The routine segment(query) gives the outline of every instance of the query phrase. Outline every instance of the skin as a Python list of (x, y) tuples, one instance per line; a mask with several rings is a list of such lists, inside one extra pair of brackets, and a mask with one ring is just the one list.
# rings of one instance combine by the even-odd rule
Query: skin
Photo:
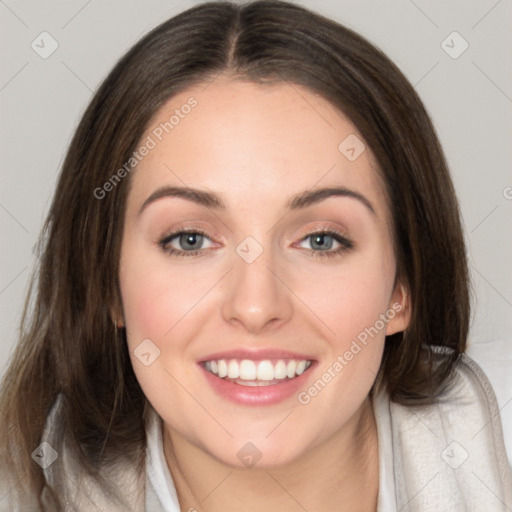
[[(126, 208), (119, 274), (123, 311), (120, 321), (126, 326), (133, 369), (145, 395), (162, 418), (165, 455), (178, 492), (181, 508), (213, 512), (231, 510), (321, 511), (342, 509), (353, 511), (376, 511), (378, 490), (378, 448), (376, 424), (368, 394), (380, 366), (386, 336), (405, 329), (409, 320), (401, 285), (395, 283), (396, 264), (391, 236), (389, 209), (375, 159), (368, 147), (353, 163), (337, 149), (341, 141), (357, 131), (351, 122), (327, 101), (300, 86), (285, 84), (259, 85), (222, 76), (209, 85), (195, 86), (173, 97), (158, 112), (141, 141), (193, 96), (199, 104), (143, 159), (132, 174)], [(293, 397), (272, 406), (239, 406), (218, 395), (206, 383), (196, 361), (214, 352), (242, 347), (286, 349), (313, 356), (317, 362), (304, 389), (320, 378), (360, 333), (398, 302), (404, 307), (306, 406)], [(229, 208), (219, 212), (179, 197), (163, 197), (151, 203), (139, 214), (142, 204), (157, 188), (168, 185), (192, 187), (219, 193)], [(374, 213), (356, 198), (334, 196), (301, 210), (288, 211), (284, 205), (297, 192), (326, 186), (344, 186), (363, 195), (373, 205)], [(207, 238), (194, 243), (201, 251), (198, 256), (174, 257), (158, 244), (163, 237), (189, 226), (206, 232)], [(324, 239), (326, 249), (315, 247), (310, 233), (327, 229), (336, 229), (353, 243), (353, 248), (330, 258), (315, 257), (311, 252), (334, 251), (341, 245), (334, 239)], [(236, 253), (236, 247), (249, 235), (263, 247), (263, 253), (250, 265)], [(150, 365), (143, 365), (133, 352), (143, 339), (150, 339), (161, 353)], [(257, 465), (248, 470), (236, 455), (248, 441), (262, 453)], [(169, 245), (184, 252), (188, 248), (177, 235)]]

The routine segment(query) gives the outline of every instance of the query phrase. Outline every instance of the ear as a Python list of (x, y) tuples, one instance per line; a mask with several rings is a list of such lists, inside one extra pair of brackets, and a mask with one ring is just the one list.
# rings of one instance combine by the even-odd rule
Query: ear
[(410, 295), (406, 287), (397, 280), (389, 305), (389, 312), (388, 317), (389, 319), (386, 326), (386, 335), (390, 335), (404, 331), (408, 327), (410, 320), (411, 305), (410, 300)]

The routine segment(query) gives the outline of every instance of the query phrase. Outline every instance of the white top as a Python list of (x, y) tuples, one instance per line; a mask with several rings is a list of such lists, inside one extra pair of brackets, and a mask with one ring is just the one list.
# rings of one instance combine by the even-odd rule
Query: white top
[[(153, 410), (147, 432), (147, 457), (146, 461), (147, 481), (152, 485), (154, 493), (158, 499), (160, 507), (166, 512), (180, 512), (179, 503), (175, 487), (164, 455), (162, 435), (162, 420)], [(150, 512), (151, 509), (148, 503), (145, 508)]]
[(512, 468), (512, 338), (470, 343), (467, 349), (467, 355), (473, 359), (482, 369), (487, 376), (495, 392), (502, 422), (505, 444), (508, 456), (509, 464)]

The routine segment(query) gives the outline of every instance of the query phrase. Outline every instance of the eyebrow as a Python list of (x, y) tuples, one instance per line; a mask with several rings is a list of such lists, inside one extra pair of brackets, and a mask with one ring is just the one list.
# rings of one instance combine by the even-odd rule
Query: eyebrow
[[(211, 192), (188, 187), (182, 187), (167, 186), (158, 189), (151, 194), (144, 202), (139, 210), (140, 216), (144, 209), (152, 203), (164, 197), (177, 197), (182, 198), (211, 209), (226, 211), (228, 208), (226, 204), (218, 194)], [(365, 206), (372, 214), (376, 214), (375, 210), (371, 202), (363, 195), (357, 192), (341, 186), (334, 186), (302, 191), (292, 196), (286, 204), (286, 208), (291, 211), (305, 208), (331, 197), (349, 197), (357, 200)]]

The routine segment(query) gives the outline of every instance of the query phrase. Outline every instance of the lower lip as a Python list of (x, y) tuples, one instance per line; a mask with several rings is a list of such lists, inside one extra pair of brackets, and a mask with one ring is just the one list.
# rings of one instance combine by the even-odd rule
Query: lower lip
[(313, 361), (310, 366), (300, 375), (292, 379), (288, 379), (276, 384), (264, 386), (246, 386), (230, 382), (216, 376), (207, 370), (200, 363), (199, 366), (208, 382), (215, 391), (224, 398), (241, 405), (272, 405), (281, 402), (298, 393), (300, 389), (304, 387), (310, 373), (311, 368), (316, 364)]

